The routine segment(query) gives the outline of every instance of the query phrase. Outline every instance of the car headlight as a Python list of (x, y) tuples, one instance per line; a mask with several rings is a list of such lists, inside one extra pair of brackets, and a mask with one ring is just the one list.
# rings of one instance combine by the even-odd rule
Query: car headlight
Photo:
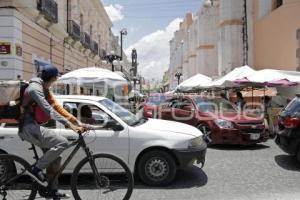
[(233, 123), (229, 121), (221, 119), (217, 119), (216, 121), (215, 119), (215, 123), (221, 128), (223, 128), (228, 129), (233, 128)]
[(194, 148), (199, 146), (203, 144), (203, 137), (201, 136), (194, 138), (190, 140), (189, 139), (189, 143), (188, 147), (190, 148)]

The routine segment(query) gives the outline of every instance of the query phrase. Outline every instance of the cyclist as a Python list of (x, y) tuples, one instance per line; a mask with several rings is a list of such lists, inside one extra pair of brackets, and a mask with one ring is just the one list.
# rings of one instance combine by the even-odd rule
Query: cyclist
[[(47, 187), (48, 188), (40, 191), (40, 195), (47, 198), (53, 198), (54, 200), (58, 200), (64, 198), (69, 198), (69, 195), (58, 191), (58, 179), (54, 179), (55, 174), (60, 167), (61, 159), (60, 155), (68, 146), (68, 140), (51, 129), (44, 128), (41, 124), (47, 123), (48, 120), (52, 119), (57, 121), (76, 132), (83, 132), (85, 125), (80, 122), (72, 115), (66, 111), (63, 107), (59, 105), (54, 96), (49, 90), (52, 84), (57, 80), (59, 73), (57, 68), (50, 64), (43, 67), (40, 77), (31, 79), (24, 93), (23, 101), (22, 105), (24, 110), (20, 122), (19, 135), (22, 139), (40, 147), (44, 153), (42, 157), (37, 162), (27, 174), (38, 182)], [(43, 173), (43, 169), (47, 169), (47, 179)]]

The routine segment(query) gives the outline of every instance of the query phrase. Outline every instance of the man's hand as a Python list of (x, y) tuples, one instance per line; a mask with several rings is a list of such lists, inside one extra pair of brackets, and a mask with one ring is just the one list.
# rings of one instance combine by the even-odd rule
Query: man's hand
[(83, 133), (85, 129), (84, 127), (78, 126), (71, 123), (70, 124), (69, 122), (68, 127), (74, 131), (74, 132), (79, 133)]

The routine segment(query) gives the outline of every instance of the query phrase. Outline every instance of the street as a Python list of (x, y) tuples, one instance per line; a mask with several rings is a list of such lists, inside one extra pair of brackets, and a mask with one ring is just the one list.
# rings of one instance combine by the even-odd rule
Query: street
[[(269, 140), (267, 143), (249, 147), (231, 146), (220, 146), (212, 147), (208, 149), (206, 165), (203, 170), (193, 167), (183, 171), (179, 171), (178, 175), (174, 183), (168, 187), (164, 188), (154, 188), (143, 186), (138, 180), (131, 199), (136, 200), (154, 200), (158, 199), (173, 200), (180, 200), (184, 199), (195, 200), (228, 200), (296, 200), (300, 199), (300, 193), (299, 189), (300, 181), (300, 168), (293, 159), (282, 152), (275, 144), (273, 140)], [(67, 189), (68, 177), (64, 177), (63, 184), (67, 192), (72, 193)]]

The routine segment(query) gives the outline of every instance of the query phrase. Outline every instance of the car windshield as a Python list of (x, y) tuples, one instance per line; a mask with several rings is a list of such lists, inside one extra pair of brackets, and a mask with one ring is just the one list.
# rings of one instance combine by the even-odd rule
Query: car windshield
[(235, 106), (233, 104), (226, 100), (221, 98), (207, 99), (205, 99), (201, 97), (195, 97), (195, 100), (197, 104), (197, 107), (203, 112), (237, 112), (237, 110)]
[(108, 109), (115, 114), (120, 118), (127, 124), (130, 126), (133, 126), (137, 124), (142, 120), (137, 117), (137, 116), (130, 112), (129, 111), (118, 104), (108, 99), (104, 99), (104, 100), (99, 101), (99, 103), (106, 107)]
[(149, 96), (147, 103), (155, 105), (158, 105), (162, 102), (166, 100), (166, 97), (162, 95), (158, 95), (156, 96)]
[(285, 110), (289, 112), (300, 112), (300, 98), (297, 97), (295, 98), (286, 106)]

